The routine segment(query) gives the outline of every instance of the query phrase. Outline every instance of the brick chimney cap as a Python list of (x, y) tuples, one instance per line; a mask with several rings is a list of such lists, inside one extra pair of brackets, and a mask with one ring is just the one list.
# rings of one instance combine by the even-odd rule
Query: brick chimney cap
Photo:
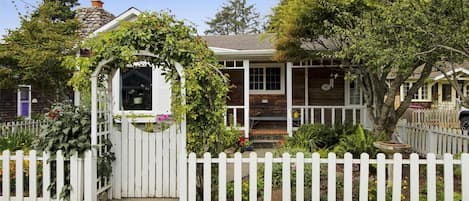
[(99, 0), (93, 0), (91, 1), (92, 3), (92, 7), (101, 8), (103, 8), (103, 3), (104, 5), (103, 1)]

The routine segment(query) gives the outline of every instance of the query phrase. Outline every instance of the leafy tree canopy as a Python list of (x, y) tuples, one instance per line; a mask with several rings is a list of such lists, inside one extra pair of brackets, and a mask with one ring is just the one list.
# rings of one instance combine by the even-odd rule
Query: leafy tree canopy
[[(307, 58), (319, 54), (320, 56), (341, 58), (345, 61), (344, 70), (350, 72), (348, 79), (357, 79), (364, 93), (365, 101), (373, 121), (376, 133), (386, 132), (389, 137), (394, 130), (397, 121), (409, 106), (413, 96), (425, 82), (433, 68), (438, 62), (448, 56), (448, 52), (436, 47), (443, 44), (452, 47), (461, 47), (467, 40), (468, 0), (421, 0), (417, 1), (405, 0), (396, 1), (390, 0), (384, 1), (366, 0), (283, 0), (274, 10), (269, 31), (276, 34), (275, 42), (278, 51), (276, 56), (279, 60)], [(412, 75), (416, 77), (416, 81), (408, 92), (399, 107), (395, 108), (394, 102), (401, 86)], [(308, 51), (304, 48), (311, 50), (326, 50), (324, 51)]]
[(20, 84), (30, 84), (49, 92), (60, 93), (65, 91), (67, 81), (71, 76), (71, 71), (61, 64), (65, 56), (75, 54), (72, 50), (77, 43), (78, 37), (79, 21), (74, 18), (74, 12), (72, 8), (76, 1), (69, 0), (65, 1), (44, 0), (37, 8), (27, 15), (21, 16), (21, 24), (19, 28), (14, 30), (10, 30), (4, 38), (4, 44), (0, 44), (0, 88), (13, 88)]
[[(225, 109), (228, 89), (226, 77), (218, 70), (218, 62), (212, 51), (210, 51), (205, 41), (198, 37), (194, 28), (185, 25), (183, 21), (178, 21), (171, 15), (167, 13), (142, 13), (134, 22), (124, 22), (115, 30), (99, 34), (97, 37), (91, 38), (84, 42), (81, 48), (91, 48), (92, 57), (69, 57), (66, 62), (71, 69), (75, 69), (76, 65), (80, 67), (80, 71), (75, 73), (70, 83), (83, 93), (89, 93), (90, 87), (89, 77), (94, 68), (99, 62), (114, 59), (108, 66), (114, 68), (123, 68), (128, 64), (142, 60), (157, 64), (162, 70), (167, 80), (171, 82), (173, 91), (172, 100), (172, 111), (177, 120), (181, 120), (182, 115), (186, 113), (187, 127), (187, 150), (200, 154), (207, 152), (217, 153), (222, 151), (226, 144), (227, 133), (223, 121), (223, 116)], [(181, 86), (179, 74), (175, 68), (175, 61), (183, 67), (183, 75), (186, 81), (184, 86)], [(145, 50), (160, 57), (144, 57), (134, 56), (137, 51)], [(186, 105), (184, 105), (181, 94), (182, 87), (186, 90)]]
[(256, 11), (254, 5), (247, 5), (246, 0), (229, 0), (228, 3), (223, 4), (222, 9), (216, 13), (215, 17), (209, 21), (205, 23), (209, 25), (209, 29), (204, 32), (205, 34), (224, 35), (233, 35), (255, 33), (260, 33), (262, 29), (261, 26), (260, 14)]

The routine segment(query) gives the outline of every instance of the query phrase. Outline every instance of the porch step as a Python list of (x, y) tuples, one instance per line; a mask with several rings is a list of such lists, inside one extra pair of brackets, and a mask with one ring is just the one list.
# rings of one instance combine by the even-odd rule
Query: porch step
[(284, 139), (288, 134), (286, 130), (282, 129), (252, 129), (250, 133), (250, 140), (253, 144), (254, 149), (259, 148), (274, 148), (278, 146), (280, 141)]

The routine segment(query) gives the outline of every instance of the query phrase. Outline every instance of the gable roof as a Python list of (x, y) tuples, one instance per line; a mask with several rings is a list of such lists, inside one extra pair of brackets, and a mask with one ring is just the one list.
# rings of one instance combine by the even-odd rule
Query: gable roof
[(141, 14), (141, 11), (135, 8), (135, 7), (131, 7), (116, 17), (104, 24), (100, 27), (92, 32), (90, 35), (90, 37), (92, 37), (101, 32), (104, 32), (115, 29), (117, 27), (118, 27), (121, 21), (131, 21), (135, 20), (137, 16)]
[(272, 41), (273, 34), (245, 34), (241, 35), (228, 35), (206, 36), (200, 36), (208, 43), (209, 47), (227, 50), (258, 50), (275, 49), (274, 45)]

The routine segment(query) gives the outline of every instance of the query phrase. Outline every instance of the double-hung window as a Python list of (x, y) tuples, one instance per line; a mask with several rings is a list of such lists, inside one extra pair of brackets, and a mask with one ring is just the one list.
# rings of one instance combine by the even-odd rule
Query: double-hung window
[[(418, 91), (414, 94), (412, 96), (412, 100), (415, 101), (430, 101), (428, 90), (430, 89), (428, 84), (426, 83), (424, 83), (422, 87), (418, 89)], [(401, 92), (402, 92), (401, 96), (401, 100), (404, 100), (405, 96), (407, 96), (409, 91), (412, 87), (414, 83), (410, 82), (406, 82), (402, 85), (402, 89)]]
[(279, 64), (253, 64), (249, 71), (249, 81), (250, 81), (249, 85), (251, 94), (283, 94), (285, 90), (284, 81), (284, 68)]

